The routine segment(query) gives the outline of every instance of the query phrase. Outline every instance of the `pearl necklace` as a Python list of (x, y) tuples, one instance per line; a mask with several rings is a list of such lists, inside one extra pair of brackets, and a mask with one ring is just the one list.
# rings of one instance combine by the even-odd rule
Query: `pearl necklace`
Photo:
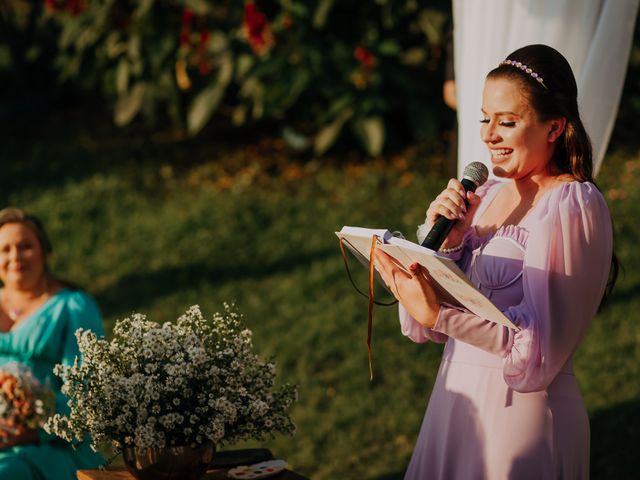
[[(25, 308), (9, 307), (5, 302), (4, 289), (0, 294), (0, 303), (10, 319), (15, 322), (20, 318), (25, 311)], [(32, 300), (37, 300), (47, 293), (46, 284), (43, 292), (37, 297)]]
[(25, 308), (20, 308), (10, 307), (6, 304), (4, 290), (0, 296), (0, 304), (7, 314), (10, 319), (15, 322), (20, 316), (23, 312)]

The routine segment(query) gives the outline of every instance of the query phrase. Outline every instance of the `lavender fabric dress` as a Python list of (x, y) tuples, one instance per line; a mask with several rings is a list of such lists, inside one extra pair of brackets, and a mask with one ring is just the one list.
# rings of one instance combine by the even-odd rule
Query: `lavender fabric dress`
[[(612, 250), (612, 233), (610, 215), (602, 195), (592, 183), (568, 182), (547, 191), (519, 225), (502, 226), (493, 234), (479, 237), (473, 225), (465, 235), (463, 250), (454, 254), (454, 259), (475, 285), (521, 329), (517, 332), (484, 320), (465, 310), (443, 305), (433, 330), (421, 326), (400, 306), (401, 332), (415, 342), (446, 342), (441, 364), (419, 435), (405, 478), (413, 480), (434, 479), (584, 479), (589, 477), (589, 422), (572, 367), (572, 356), (596, 312), (607, 282)], [(476, 193), (483, 199), (471, 225), (479, 218), (504, 183), (489, 182)]]

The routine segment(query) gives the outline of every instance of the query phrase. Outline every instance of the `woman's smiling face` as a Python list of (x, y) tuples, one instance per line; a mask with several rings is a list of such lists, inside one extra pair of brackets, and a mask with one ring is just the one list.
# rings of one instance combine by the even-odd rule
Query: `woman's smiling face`
[(5, 285), (9, 284), (21, 288), (32, 288), (43, 278), (45, 271), (45, 254), (42, 250), (37, 236), (33, 230), (23, 223), (8, 223), (0, 227), (0, 279)]
[(555, 142), (564, 129), (564, 119), (541, 121), (525, 96), (518, 82), (511, 79), (501, 78), (488, 78), (485, 83), (483, 95), (481, 136), (482, 140), (489, 148), (494, 176), (522, 180), (537, 175), (550, 175), (549, 165)]

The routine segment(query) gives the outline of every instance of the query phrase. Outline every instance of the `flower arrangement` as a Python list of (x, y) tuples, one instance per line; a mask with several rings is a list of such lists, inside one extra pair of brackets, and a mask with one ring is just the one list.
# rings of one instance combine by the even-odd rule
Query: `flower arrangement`
[(40, 383), (28, 366), (15, 362), (10, 362), (0, 367), (0, 418), (2, 422), (2, 429), (14, 434), (20, 428), (28, 428), (33, 429), (42, 427), (55, 410), (55, 395), (51, 388)]
[(82, 359), (71, 366), (57, 365), (53, 371), (63, 379), (62, 391), (69, 399), (70, 415), (55, 414), (45, 425), (45, 429), (69, 441), (81, 441), (88, 433), (92, 438), (92, 446), (95, 450), (99, 444), (109, 443), (118, 451), (128, 447), (151, 448), (186, 445), (194, 446), (208, 442), (229, 443), (248, 438), (261, 439), (276, 432), (293, 434), (295, 427), (287, 412), (297, 396), (296, 388), (287, 384), (275, 389), (275, 364), (262, 362), (253, 352), (252, 332), (241, 327), (241, 316), (225, 303), (225, 312), (215, 314), (210, 323), (204, 319), (198, 306), (192, 306), (174, 323), (167, 322), (161, 325), (147, 320), (144, 315), (137, 314), (116, 322), (112, 340), (98, 339), (93, 332), (78, 330), (76, 334)]

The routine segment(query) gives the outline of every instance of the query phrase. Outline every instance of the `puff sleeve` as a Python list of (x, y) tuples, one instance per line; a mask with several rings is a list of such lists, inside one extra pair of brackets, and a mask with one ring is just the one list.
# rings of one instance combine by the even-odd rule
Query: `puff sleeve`
[[(93, 299), (81, 291), (68, 292), (64, 308), (61, 313), (61, 322), (64, 326), (61, 338), (60, 363), (67, 366), (71, 366), (74, 364), (76, 357), (80, 357), (80, 353), (75, 335), (75, 331), (79, 328), (92, 330), (99, 337), (104, 336), (104, 330), (99, 310), (97, 305)], [(62, 392), (56, 391), (56, 413), (68, 415), (70, 410), (67, 403), (68, 399)], [(57, 438), (55, 435), (45, 432), (41, 427), (38, 431), (39, 438), (41, 442), (48, 441)]]
[(67, 304), (67, 323), (63, 342), (61, 363), (68, 366), (73, 366), (76, 357), (80, 357), (80, 353), (75, 335), (76, 330), (80, 328), (93, 331), (99, 337), (103, 337), (105, 333), (99, 309), (96, 303), (90, 296), (81, 291), (77, 291), (70, 295)]
[(540, 205), (532, 222), (523, 264), (523, 297), (521, 303), (510, 307), (503, 313), (522, 330), (516, 332), (484, 320), (468, 312), (443, 306), (433, 330), (504, 357), (503, 377), (506, 383), (516, 391), (525, 392), (545, 390), (572, 356), (597, 310), (607, 283), (613, 244), (610, 215), (604, 197), (592, 183), (569, 182), (551, 191), (544, 205)]

